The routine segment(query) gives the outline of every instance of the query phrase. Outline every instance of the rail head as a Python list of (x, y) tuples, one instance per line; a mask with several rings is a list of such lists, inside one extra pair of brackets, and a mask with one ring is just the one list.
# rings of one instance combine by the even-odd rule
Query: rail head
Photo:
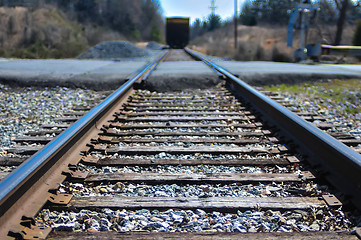
[(223, 75), (228, 79), (235, 94), (249, 102), (262, 116), (268, 123), (277, 127), (285, 137), (293, 141), (297, 146), (307, 157), (307, 159), (312, 166), (320, 167), (327, 180), (343, 194), (344, 200), (350, 200), (361, 211), (361, 155), (313, 125), (298, 116), (268, 97), (258, 91), (232, 74), (227, 70), (221, 66), (209, 60), (199, 53), (189, 49), (185, 49), (189, 54), (201, 60), (208, 66), (214, 69)]
[[(137, 80), (142, 80), (149, 72), (153, 71), (160, 61), (162, 61), (168, 53), (168, 51), (164, 51), (153, 61), (145, 65), (130, 76), (124, 84), (101, 103), (89, 112), (47, 145), (41, 150), (26, 161), (0, 183), (0, 234), (6, 236), (3, 228), (5, 224), (4, 215), (15, 206), (20, 206), (27, 200), (23, 198), (24, 193), (27, 192), (32, 191), (33, 184), (39, 180), (49, 169), (53, 168), (60, 157), (74, 145), (77, 139), (81, 137), (82, 134), (96, 124), (103, 114), (113, 107), (132, 87)], [(6, 222), (6, 227), (16, 224)], [(47, 200), (43, 200), (45, 204)]]

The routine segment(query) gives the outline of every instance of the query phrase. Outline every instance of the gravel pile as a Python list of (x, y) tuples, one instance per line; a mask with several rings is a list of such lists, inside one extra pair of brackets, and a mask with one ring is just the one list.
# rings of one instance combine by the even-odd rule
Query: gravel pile
[(128, 58), (132, 58), (149, 57), (153, 53), (150, 51), (139, 48), (133, 44), (129, 42), (125, 41), (113, 41), (111, 42), (103, 42), (97, 45), (83, 53), (77, 59), (113, 59)]
[(90, 103), (99, 102), (108, 95), (108, 92), (97, 92), (92, 90), (72, 89), (58, 87), (54, 88), (46, 88), (42, 89), (36, 88), (12, 88), (0, 84), (0, 150), (6, 150), (6, 148), (14, 146), (13, 140), (18, 136), (23, 136), (26, 132), (39, 129), (41, 125), (54, 123), (53, 119), (55, 118), (62, 117), (63, 113), (71, 111), (75, 106), (86, 106)]
[(148, 43), (146, 47), (146, 49), (155, 50), (162, 50), (163, 48), (164, 47), (156, 42), (152, 41)]

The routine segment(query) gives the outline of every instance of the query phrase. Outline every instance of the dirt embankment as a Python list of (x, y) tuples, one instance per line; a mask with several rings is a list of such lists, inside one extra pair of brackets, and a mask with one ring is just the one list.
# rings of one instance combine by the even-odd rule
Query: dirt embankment
[(4, 7), (0, 7), (0, 57), (33, 58), (71, 58), (77, 56), (91, 46), (103, 41), (118, 40), (124, 38), (118, 33), (112, 32), (96, 26), (90, 26), (82, 25), (78, 22), (70, 20), (65, 14), (54, 7), (50, 6), (45, 6), (41, 8), (34, 9), (22, 7), (16, 7), (12, 8)]
[(7, 57), (32, 58), (61, 57), (65, 57), (69, 56), (75, 47), (87, 46), (87, 39), (81, 34), (82, 26), (69, 20), (60, 12), (54, 8), (49, 7), (37, 9), (31, 9), (23, 7), (13, 7), (15, 8), (2, 7), (0, 10), (0, 57)]
[(0, 10), (0, 19), (1, 23), (0, 32), (0, 46), (3, 48), (8, 48), (25, 47), (40, 40), (50, 47), (61, 43), (65, 39), (76, 38), (76, 33), (81, 30), (81, 26), (69, 21), (57, 10), (50, 8), (42, 8), (34, 10), (22, 7), (11, 8), (3, 7)]
[(6, 8), (2, 7), (0, 10), (0, 23), (1, 21), (0, 30), (0, 46), (3, 48), (11, 48), (18, 47), (30, 41), (32, 37), (33, 33), (34, 25), (32, 17), (28, 10), (28, 9), (20, 7), (12, 8)]

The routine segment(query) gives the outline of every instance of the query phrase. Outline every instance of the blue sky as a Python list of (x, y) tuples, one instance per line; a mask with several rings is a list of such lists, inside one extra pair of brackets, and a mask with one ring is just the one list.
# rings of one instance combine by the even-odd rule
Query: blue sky
[[(191, 17), (191, 23), (197, 18), (205, 19), (211, 12), (210, 5), (211, 7), (211, 0), (160, 0), (161, 5), (163, 9), (163, 12), (166, 17), (180, 16), (185, 17)], [(219, 15), (224, 19), (230, 18), (234, 16), (234, 6), (235, 0), (216, 0), (215, 4), (217, 8), (215, 13)], [(242, 4), (243, 4), (244, 0), (238, 0), (238, 10)]]

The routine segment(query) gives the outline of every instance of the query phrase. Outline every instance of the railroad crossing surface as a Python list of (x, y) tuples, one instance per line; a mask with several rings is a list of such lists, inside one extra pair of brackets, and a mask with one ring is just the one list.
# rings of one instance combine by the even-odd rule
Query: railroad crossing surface
[[(0, 82), (14, 85), (31, 86), (54, 86), (75, 87), (101, 89), (118, 86), (130, 75), (142, 66), (146, 64), (147, 59), (140, 59), (128, 61), (92, 60), (78, 60), (74, 59), (58, 60), (32, 60), (0, 59)], [(217, 63), (235, 74), (239, 75), (243, 80), (253, 85), (262, 84), (295, 83), (298, 81), (323, 79), (332, 78), (361, 78), (361, 65), (351, 65), (319, 64), (313, 65), (286, 63), (264, 62), (248, 62), (226, 61), (218, 61)], [(204, 85), (208, 86), (213, 83), (211, 79), (216, 74), (201, 62), (180, 61), (170, 62), (162, 62), (152, 76), (158, 80), (158, 85), (165, 81), (175, 83), (176, 78), (181, 83), (176, 86), (181, 87), (188, 87), (188, 83), (198, 81), (200, 86)]]

